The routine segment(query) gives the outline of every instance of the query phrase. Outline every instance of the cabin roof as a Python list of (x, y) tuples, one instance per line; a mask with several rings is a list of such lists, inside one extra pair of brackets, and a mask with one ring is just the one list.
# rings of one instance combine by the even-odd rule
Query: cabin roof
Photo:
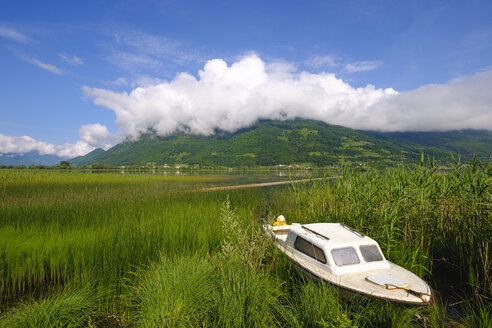
[(301, 233), (304, 230), (304, 232), (309, 233), (309, 232), (301, 227), (303, 226), (325, 237), (329, 238), (328, 243), (332, 246), (339, 244), (353, 243), (358, 244), (364, 242), (376, 242), (368, 237), (356, 231), (351, 228), (339, 223), (314, 223), (312, 224), (306, 224), (299, 227)]

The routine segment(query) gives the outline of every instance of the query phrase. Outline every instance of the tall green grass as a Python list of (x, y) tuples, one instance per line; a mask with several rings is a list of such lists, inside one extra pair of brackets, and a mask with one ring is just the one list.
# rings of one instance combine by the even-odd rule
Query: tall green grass
[[(338, 178), (304, 185), (209, 192), (197, 192), (206, 183), (213, 183), (214, 177), (171, 177), (144, 175), (86, 174), (0, 170), (0, 310), (0, 326), (10, 324), (27, 313), (51, 312), (56, 301), (74, 292), (73, 286), (91, 285), (95, 296), (90, 298), (91, 310), (83, 325), (98, 321), (98, 326), (117, 326), (115, 322), (131, 327), (181, 326), (380, 327), (442, 327), (445, 323), (448, 296), (466, 299), (457, 310), (462, 320), (470, 324), (490, 322), (491, 275), (490, 270), (491, 208), (492, 180), (488, 164), (475, 161), (465, 166), (458, 161), (450, 172), (439, 171), (432, 162), (422, 164), (414, 169), (400, 167), (384, 170), (341, 170)], [(271, 221), (279, 214), (285, 215), (289, 222), (343, 222), (367, 234), (379, 242), (387, 258), (411, 270), (430, 282), (443, 296), (433, 308), (411, 308), (368, 298), (346, 298), (329, 286), (307, 280), (264, 238), (254, 220), (261, 217)], [(70, 315), (55, 324), (68, 326)], [(105, 321), (100, 318), (118, 318)]]
[(136, 273), (137, 279), (130, 284), (129, 288), (132, 296), (130, 304), (134, 304), (133, 325), (140, 327), (189, 327), (208, 326), (231, 327), (269, 327), (278, 325), (282, 294), (280, 280), (265, 271), (263, 262), (268, 251), (268, 242), (266, 236), (257, 234), (257, 230), (245, 231), (238, 221), (239, 215), (232, 209), (228, 197), (221, 209), (221, 222), (226, 234), (219, 251), (214, 254), (183, 256), (164, 256), (148, 268), (143, 268)]
[(336, 289), (328, 285), (308, 280), (292, 269), (291, 263), (282, 258), (272, 266), (270, 262), (279, 255), (265, 235), (258, 235), (256, 229), (247, 229), (239, 224), (239, 217), (227, 199), (221, 210), (222, 227), (226, 233), (219, 252), (214, 254), (171, 257), (165, 256), (148, 267), (142, 267), (136, 274), (137, 279), (133, 280), (128, 287), (132, 296), (129, 303), (134, 304), (127, 324), (138, 327), (196, 327), (201, 326), (230, 327), (358, 327), (360, 323), (367, 323), (371, 326), (395, 326), (395, 323), (415, 321), (415, 312), (422, 313), (428, 310), (409, 311), (403, 307), (398, 308), (388, 305), (382, 312), (379, 304), (375, 304), (370, 301), (343, 300)]
[(197, 327), (209, 324), (209, 318), (212, 313), (213, 305), (217, 299), (216, 291), (214, 287), (213, 273), (215, 268), (205, 257), (194, 255), (171, 258), (163, 257), (158, 262), (139, 270), (136, 274), (136, 282), (130, 286), (131, 294), (131, 301), (134, 311), (129, 320), (139, 327), (185, 327)]
[(423, 163), (415, 169), (400, 167), (385, 170), (347, 171), (341, 172), (341, 178), (323, 182), (317, 182), (309, 188), (301, 189), (292, 187), (296, 206), (286, 211), (291, 220), (303, 222), (343, 222), (365, 233), (378, 241), (387, 257), (394, 262), (401, 264), (423, 276), (431, 278), (433, 270), (451, 269), (457, 275), (454, 280), (463, 282), (462, 288), (476, 295), (490, 295), (491, 289), (490, 242), (492, 238), (492, 181), (489, 164), (475, 161), (465, 167), (458, 162), (451, 172), (439, 172), (431, 160), (428, 164)]
[(447, 172), (439, 171), (431, 159), (427, 164), (422, 160), (421, 165), (412, 170), (402, 166), (385, 170), (341, 171), (339, 179), (317, 183), (305, 189), (292, 186), (295, 207), (284, 212), (291, 221), (308, 222), (343, 222), (365, 233), (378, 241), (388, 259), (407, 268), (429, 281), (434, 288), (445, 297), (439, 301), (444, 302), (449, 298), (464, 298), (468, 300), (462, 308), (470, 313), (468, 317), (483, 317), (483, 300), (489, 303), (492, 297), (490, 247), (492, 236), (491, 212), (492, 206), (492, 178), (489, 164), (475, 161), (463, 166), (457, 159), (453, 170)]
[[(199, 176), (195, 184), (189, 184), (188, 178), (176, 181), (176, 177), (100, 175), (96, 178), (87, 174), (40, 173), (3, 171), (2, 187), (6, 196), (0, 200), (0, 295), (4, 302), (26, 295), (41, 295), (44, 291), (70, 281), (81, 282), (94, 282), (103, 286), (118, 286), (121, 279), (137, 266), (158, 258), (160, 253), (178, 254), (182, 255), (196, 253), (198, 248), (208, 252), (217, 249), (222, 239), (222, 233), (219, 218), (219, 210), (225, 194), (196, 192), (197, 184), (203, 181)], [(255, 202), (260, 201), (261, 194), (252, 190), (231, 195), (231, 200), (244, 205), (240, 210), (251, 216)]]
[(56, 293), (42, 300), (26, 304), (23, 304), (12, 310), (7, 314), (6, 318), (0, 321), (0, 328), (30, 328), (53, 327), (72, 327), (70, 328), (87, 327), (91, 324), (91, 319), (98, 316), (97, 307), (97, 295), (91, 287), (80, 287), (76, 289), (68, 289), (62, 292)]

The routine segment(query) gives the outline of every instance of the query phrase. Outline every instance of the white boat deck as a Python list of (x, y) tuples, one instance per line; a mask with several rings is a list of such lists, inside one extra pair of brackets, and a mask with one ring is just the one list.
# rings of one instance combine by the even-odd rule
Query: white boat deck
[[(375, 241), (370, 238), (337, 223), (319, 223), (305, 225), (307, 229), (303, 229), (301, 225), (297, 224), (273, 227), (267, 226), (267, 230), (275, 238), (277, 247), (303, 269), (318, 278), (347, 290), (397, 302), (419, 305), (433, 303), (432, 289), (420, 278), (411, 272), (385, 259), (369, 263), (365, 262), (358, 249), (358, 245), (378, 245)], [(341, 247), (353, 247), (361, 258), (359, 263), (338, 267), (333, 261), (330, 251)], [(321, 263), (317, 259), (310, 257), (294, 248), (294, 241), (298, 236), (305, 238), (324, 251), (326, 258), (326, 263)]]

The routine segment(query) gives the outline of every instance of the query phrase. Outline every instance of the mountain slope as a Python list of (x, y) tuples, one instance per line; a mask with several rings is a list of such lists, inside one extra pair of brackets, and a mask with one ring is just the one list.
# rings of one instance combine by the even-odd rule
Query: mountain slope
[(102, 148), (98, 148), (94, 150), (83, 156), (80, 156), (70, 159), (70, 164), (74, 166), (86, 165), (96, 163), (96, 158), (100, 155), (104, 153), (104, 151)]
[(111, 165), (143, 165), (150, 162), (157, 164), (185, 164), (218, 165), (231, 167), (250, 166), (266, 166), (282, 164), (307, 163), (319, 166), (361, 163), (380, 164), (393, 164), (401, 161), (410, 162), (417, 162), (422, 151), (438, 158), (449, 159), (449, 152), (432, 147), (419, 145), (395, 139), (387, 135), (372, 132), (360, 131), (310, 120), (296, 120), (294, 121), (261, 121), (252, 127), (231, 133), (221, 131), (209, 136), (191, 135), (179, 133), (168, 136), (145, 135), (136, 141), (125, 141), (96, 156), (87, 156), (87, 162), (83, 157), (77, 160), (78, 165), (88, 164), (96, 162)]
[(473, 156), (474, 154), (480, 158), (487, 160), (492, 154), (492, 131), (480, 130), (460, 130), (460, 131), (428, 132), (400, 132), (384, 133), (382, 135), (405, 142), (408, 142), (425, 146), (435, 147), (457, 153), (468, 158)]
[(46, 165), (50, 166), (58, 164), (62, 161), (67, 159), (67, 157), (61, 157), (54, 155), (41, 155), (36, 151), (26, 153), (22, 154), (0, 154), (0, 164), (9, 166), (11, 165), (15, 166), (20, 165), (30, 166), (31, 165)]

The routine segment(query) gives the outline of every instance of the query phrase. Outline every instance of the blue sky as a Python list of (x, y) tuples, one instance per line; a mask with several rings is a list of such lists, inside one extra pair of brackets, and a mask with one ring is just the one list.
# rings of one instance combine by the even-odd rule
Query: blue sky
[(115, 1), (16, 1), (0, 2), (0, 153), (19, 153), (35, 150), (45, 154), (79, 155), (99, 146), (107, 148), (126, 137), (136, 137), (150, 128), (163, 135), (178, 130), (207, 134), (218, 128), (232, 131), (261, 118), (311, 118), (355, 128), (390, 131), (399, 130), (439, 130), (469, 128), (492, 129), (492, 1)]

